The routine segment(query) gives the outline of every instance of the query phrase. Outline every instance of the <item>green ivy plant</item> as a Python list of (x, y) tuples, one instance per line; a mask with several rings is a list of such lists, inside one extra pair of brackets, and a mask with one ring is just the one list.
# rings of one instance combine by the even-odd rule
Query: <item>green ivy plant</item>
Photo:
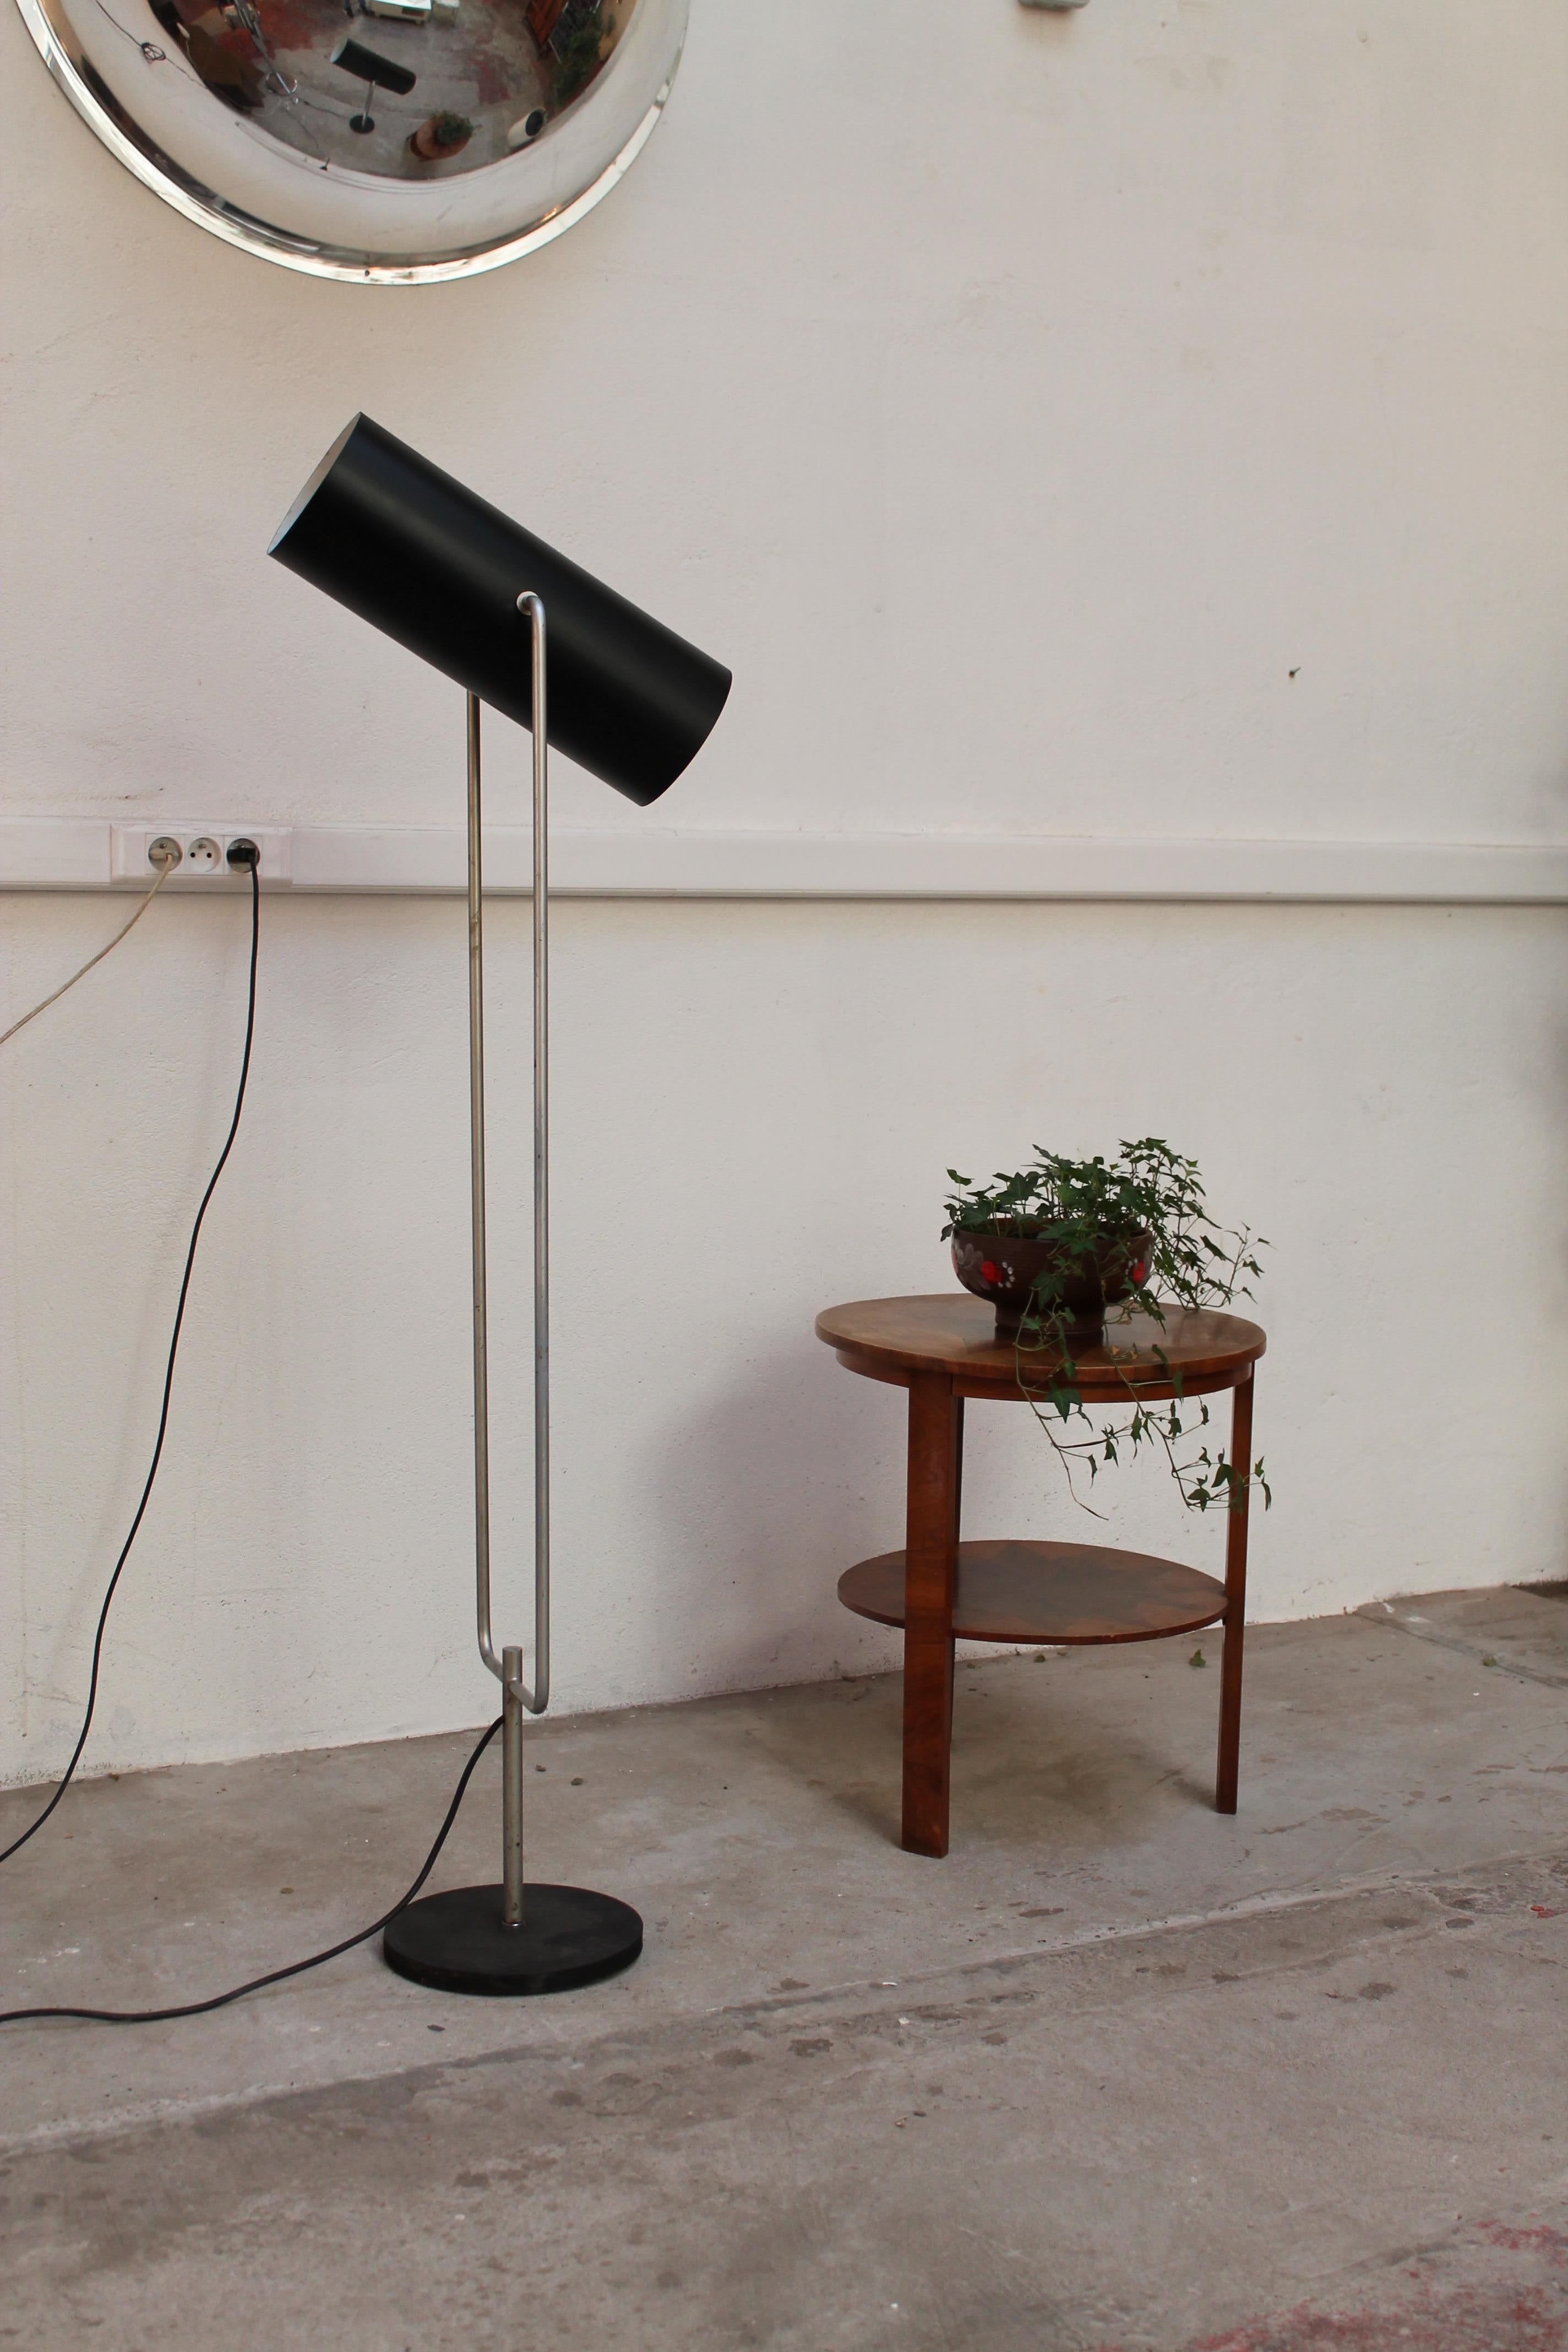
[(558, 40), (552, 94), (556, 109), (563, 109), (584, 89), (599, 70), (601, 46), (606, 27), (602, 22), (597, 0), (591, 9), (572, 25)]
[[(1063, 1465), (1073, 1499), (1091, 1509), (1074, 1484), (1074, 1467), (1087, 1463), (1091, 1485), (1101, 1468), (1148, 1444), (1160, 1446), (1184, 1501), (1192, 1510), (1238, 1507), (1255, 1480), (1268, 1508), (1272, 1502), (1261, 1456), (1250, 1469), (1194, 1441), (1210, 1422), (1206, 1401), (1182, 1399), (1179, 1368), (1171, 1367), (1157, 1342), (1151, 1352), (1169, 1370), (1177, 1393), (1167, 1404), (1147, 1405), (1124, 1373), (1131, 1411), (1127, 1419), (1097, 1429), (1077, 1385), (1065, 1293), (1071, 1279), (1094, 1276), (1106, 1242), (1152, 1237), (1142, 1285), (1131, 1298), (1108, 1312), (1106, 1337), (1112, 1356), (1137, 1352), (1118, 1348), (1115, 1333), (1135, 1312), (1163, 1327), (1168, 1308), (1220, 1308), (1252, 1296), (1247, 1278), (1262, 1275), (1256, 1251), (1268, 1244), (1247, 1229), (1222, 1226), (1209, 1215), (1198, 1166), (1158, 1138), (1121, 1142), (1114, 1159), (1075, 1160), (1037, 1148), (1028, 1166), (978, 1186), (951, 1168), (943, 1240), (959, 1231), (1047, 1241), (1055, 1244), (1054, 1263), (1037, 1277), (1015, 1346), (1019, 1386)], [(1089, 1434), (1070, 1434), (1080, 1421)]]

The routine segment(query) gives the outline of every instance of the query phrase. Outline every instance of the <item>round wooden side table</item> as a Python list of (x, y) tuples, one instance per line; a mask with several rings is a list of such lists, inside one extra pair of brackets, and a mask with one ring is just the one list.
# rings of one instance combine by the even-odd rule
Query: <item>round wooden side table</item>
[[(964, 1402), (974, 1398), (1022, 1403), (1012, 1340), (997, 1342), (993, 1307), (965, 1292), (855, 1302), (825, 1310), (815, 1329), (849, 1370), (909, 1390), (906, 1549), (854, 1565), (839, 1580), (839, 1597), (850, 1610), (904, 1631), (902, 1846), (936, 1858), (947, 1853), (954, 1637), (1045, 1645), (1127, 1642), (1182, 1635), (1217, 1622), (1224, 1627), (1215, 1809), (1234, 1813), (1237, 1804), (1246, 1578), (1247, 1486), (1226, 1512), (1225, 1581), (1179, 1563), (1128, 1551), (1063, 1542), (959, 1540)], [(1265, 1333), (1250, 1321), (1216, 1312), (1168, 1309), (1163, 1325), (1142, 1314), (1110, 1323), (1107, 1344), (1076, 1355), (1077, 1385), (1086, 1403), (1119, 1404), (1234, 1391), (1230, 1460), (1250, 1467), (1254, 1367), (1266, 1349)]]

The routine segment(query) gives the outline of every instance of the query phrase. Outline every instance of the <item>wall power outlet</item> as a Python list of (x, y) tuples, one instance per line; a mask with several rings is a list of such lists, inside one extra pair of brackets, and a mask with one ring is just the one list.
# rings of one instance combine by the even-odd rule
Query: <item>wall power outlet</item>
[(182, 856), (164, 886), (164, 891), (185, 888), (217, 890), (248, 887), (247, 870), (229, 866), (226, 854), (231, 844), (240, 838), (254, 841), (259, 852), (259, 877), (263, 885), (288, 887), (292, 880), (292, 828), (235, 824), (187, 824), (111, 825), (111, 879), (118, 883), (151, 884), (159, 869), (151, 854), (154, 844), (168, 840), (177, 845)]

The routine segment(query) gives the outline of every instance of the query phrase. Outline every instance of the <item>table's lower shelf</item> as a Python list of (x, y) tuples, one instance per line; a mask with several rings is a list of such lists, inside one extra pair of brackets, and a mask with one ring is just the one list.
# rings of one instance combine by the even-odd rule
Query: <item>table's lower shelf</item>
[[(1226, 1592), (1219, 1580), (1182, 1564), (1129, 1551), (1083, 1545), (1004, 1539), (959, 1543), (953, 1633), (963, 1639), (1052, 1644), (1126, 1642), (1182, 1634), (1213, 1623), (1224, 1614)], [(840, 1578), (837, 1593), (847, 1608), (878, 1622), (900, 1628), (904, 1623), (905, 1553), (900, 1550), (858, 1562)]]

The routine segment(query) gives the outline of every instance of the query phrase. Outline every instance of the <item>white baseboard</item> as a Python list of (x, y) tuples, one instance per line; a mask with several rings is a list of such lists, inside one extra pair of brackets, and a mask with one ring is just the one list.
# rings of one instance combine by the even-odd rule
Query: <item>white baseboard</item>
[[(552, 890), (563, 896), (833, 899), (1012, 899), (1537, 905), (1568, 903), (1568, 844), (1540, 845), (1232, 839), (790, 834), (675, 830), (652, 826), (641, 830), (559, 831), (552, 836)], [(465, 836), (461, 827), (306, 825), (286, 829), (291, 877), (266, 886), (298, 893), (456, 894), (465, 888)], [(0, 889), (90, 890), (140, 887), (112, 876), (110, 819), (0, 817)], [(531, 849), (525, 827), (486, 829), (486, 891), (527, 894)], [(244, 889), (244, 877), (216, 880), (174, 876), (168, 887), (181, 892)], [(121, 824), (169, 824), (165, 818), (126, 816)]]

